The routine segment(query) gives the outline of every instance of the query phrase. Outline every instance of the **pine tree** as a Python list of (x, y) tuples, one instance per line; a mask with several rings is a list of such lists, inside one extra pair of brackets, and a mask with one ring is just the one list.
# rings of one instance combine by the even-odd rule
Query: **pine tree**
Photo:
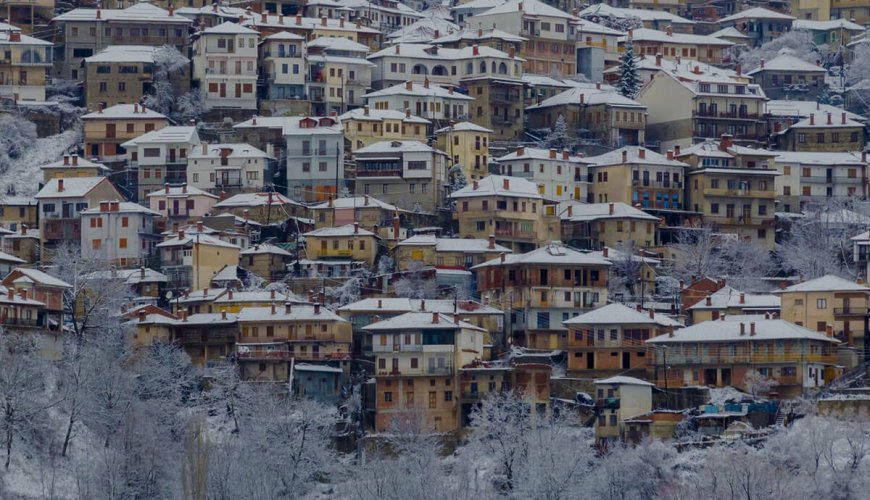
[(567, 124), (564, 116), (560, 114), (552, 129), (546, 139), (547, 147), (559, 149), (565, 147), (567, 138)]
[(635, 98), (641, 87), (641, 81), (638, 72), (637, 62), (633, 53), (633, 44), (629, 37), (624, 46), (625, 49), (621, 59), (621, 64), (620, 77), (617, 83), (617, 87), (621, 95), (630, 98)]

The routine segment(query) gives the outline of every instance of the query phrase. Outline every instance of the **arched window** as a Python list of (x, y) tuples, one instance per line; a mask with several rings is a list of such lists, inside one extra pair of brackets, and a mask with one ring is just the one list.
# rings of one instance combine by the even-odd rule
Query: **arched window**
[(428, 70), (427, 69), (424, 65), (420, 64), (417, 64), (413, 66), (412, 70), (412, 74), (419, 75), (424, 75), (428, 74)]
[(432, 70), (431, 74), (434, 76), (444, 76), (448, 75), (448, 71), (447, 71), (446, 67), (445, 67), (441, 65), (437, 65), (432, 68)]
[(502, 62), (502, 63), (499, 64), (498, 73), (501, 74), (507, 74), (508, 72), (508, 68), (506, 64)]
[(473, 63), (469, 62), (466, 66), (466, 75), (470, 75), (474, 73), (473, 67)]
[(479, 71), (481, 74), (485, 74), (487, 71), (487, 69), (485, 61), (482, 61), (479, 66)]

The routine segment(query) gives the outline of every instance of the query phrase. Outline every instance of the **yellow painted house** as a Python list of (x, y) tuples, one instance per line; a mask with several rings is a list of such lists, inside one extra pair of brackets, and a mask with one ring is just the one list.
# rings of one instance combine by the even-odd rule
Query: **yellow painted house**
[(373, 266), (377, 252), (377, 242), (378, 238), (373, 232), (360, 227), (359, 223), (355, 223), (337, 227), (324, 227), (304, 234), (308, 259), (315, 260), (339, 258), (365, 262), (369, 266)]
[(339, 119), (344, 129), (345, 139), (350, 146), (348, 150), (352, 152), (378, 142), (389, 140), (415, 140), (423, 142), (427, 140), (428, 127), (432, 124), (429, 120), (416, 116), (411, 115), (410, 110), (372, 109), (367, 105), (361, 108), (356, 108), (341, 115)]
[(163, 273), (167, 275), (169, 289), (188, 289), (201, 290), (210, 288), (211, 278), (226, 266), (239, 266), (240, 247), (207, 234), (187, 234), (181, 229), (176, 236), (157, 245), (162, 257)]
[(488, 174), (489, 148), (493, 134), (492, 130), (470, 122), (460, 122), (435, 131), (437, 148), (447, 153), (451, 164), (460, 164), (467, 181), (483, 179)]

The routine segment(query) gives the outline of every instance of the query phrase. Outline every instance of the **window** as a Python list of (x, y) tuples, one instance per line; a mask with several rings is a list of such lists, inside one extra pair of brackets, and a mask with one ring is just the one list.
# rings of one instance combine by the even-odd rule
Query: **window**
[(121, 226), (125, 228), (128, 227), (129, 223), (129, 219), (127, 216), (123, 216), (121, 219)]
[(392, 392), (388, 391), (385, 391), (384, 394), (384, 401), (387, 402), (392, 402)]
[(445, 402), (449, 402), (453, 400), (453, 392), (451, 391), (444, 391), (444, 398)]
[(119, 241), (119, 248), (124, 249), (126, 249), (128, 245), (128, 241), (127, 238), (120, 238)]
[(827, 300), (824, 298), (820, 298), (818, 299), (817, 300), (817, 309), (826, 309), (827, 307)]

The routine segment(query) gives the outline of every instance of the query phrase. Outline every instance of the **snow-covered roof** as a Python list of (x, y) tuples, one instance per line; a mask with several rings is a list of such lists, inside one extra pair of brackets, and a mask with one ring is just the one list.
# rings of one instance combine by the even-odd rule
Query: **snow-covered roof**
[(321, 48), (329, 50), (352, 52), (369, 53), (369, 46), (355, 42), (346, 38), (326, 37), (319, 37), (308, 42), (307, 46), (309, 49), (314, 48)]
[(256, 255), (271, 254), (285, 256), (290, 256), (291, 254), (285, 250), (277, 246), (269, 244), (258, 244), (246, 249), (241, 251), (239, 255)]
[[(343, 130), (339, 124), (336, 117), (296, 116), (280, 116), (274, 117), (257, 116), (233, 126), (233, 128), (258, 128), (281, 129), (284, 135), (310, 135), (314, 133), (319, 134), (343, 134)], [(299, 125), (302, 121), (315, 126), (304, 128)]]
[(836, 165), (851, 165), (860, 166), (866, 164), (861, 159), (861, 153), (857, 152), (802, 152), (776, 151), (776, 163), (789, 163), (805, 165), (838, 166)]
[(738, 30), (734, 26), (729, 26), (713, 33), (708, 36), (716, 38), (748, 39), (749, 37)]
[(446, 133), (471, 131), (469, 132), (493, 133), (493, 130), (481, 126), (469, 121), (462, 121), (435, 131), (435, 135)]
[[(648, 339), (647, 343), (654, 344), (683, 343), (730, 342), (745, 342), (767, 340), (797, 340), (801, 339), (834, 343), (840, 342), (822, 333), (812, 331), (806, 328), (781, 319), (767, 319), (757, 315), (748, 316), (728, 316), (723, 320), (704, 321), (675, 331), (673, 335), (667, 334)], [(751, 335), (752, 323), (755, 323), (755, 335)], [(744, 333), (741, 335), (741, 323)]]
[(719, 20), (720, 24), (745, 20), (754, 19), (779, 20), (789, 20), (793, 21), (797, 18), (784, 14), (760, 7), (755, 7), (738, 12), (732, 15)]
[(338, 312), (347, 312), (351, 313), (362, 312), (383, 311), (383, 313), (403, 313), (412, 311), (421, 312), (438, 312), (452, 315), (454, 309), (462, 316), (503, 314), (501, 310), (475, 301), (465, 300), (455, 301), (451, 299), (414, 299), (399, 297), (388, 297), (386, 298), (368, 298), (357, 301), (338, 308)]
[(378, 97), (397, 96), (432, 97), (465, 101), (473, 101), (475, 98), (457, 92), (453, 92), (452, 89), (446, 89), (438, 85), (412, 82), (406, 82), (365, 94), (363, 97), (367, 99)]
[(541, 16), (572, 20), (576, 17), (561, 10), (537, 0), (509, 0), (488, 10), (478, 15), (479, 16), (521, 12), (525, 16)]
[(807, 72), (822, 73), (826, 72), (825, 68), (809, 62), (789, 54), (781, 54), (771, 60), (763, 62), (763, 67), (760, 66), (746, 73), (749, 76), (754, 75), (763, 71)]
[(135, 22), (149, 22), (157, 24), (164, 23), (191, 24), (192, 20), (163, 9), (146, 2), (141, 2), (124, 9), (76, 8), (53, 18), (52, 22), (86, 21), (95, 22), (105, 21), (122, 22), (126, 21)]
[[(585, 160), (593, 166), (605, 166), (629, 164), (655, 165), (677, 167), (687, 167), (687, 164), (676, 160), (670, 160), (665, 156), (654, 151), (640, 146), (626, 146), (598, 156), (588, 157)], [(623, 162), (623, 152), (627, 153), (627, 160)], [(643, 149), (643, 158), (639, 157)]]
[[(559, 203), (557, 212), (561, 219), (579, 222), (585, 222), (611, 218), (615, 219), (630, 218), (654, 221), (658, 221), (658, 218), (641, 210), (621, 202), (595, 203), (583, 203), (575, 200)], [(567, 206), (571, 207), (570, 214)]]
[(589, 252), (585, 252), (566, 246), (561, 242), (555, 241), (524, 254), (509, 254), (504, 256), (504, 260), (502, 263), (502, 256), (490, 260), (472, 267), (472, 269), (478, 269), (486, 267), (508, 265), (506, 266), (525, 265), (587, 265), (610, 266), (611, 262), (597, 254)]
[[(847, 114), (843, 120), (843, 115), (838, 116), (832, 113), (827, 115), (811, 113), (809, 118), (805, 118), (793, 124), (790, 128), (786, 128), (779, 132), (779, 134), (784, 134), (793, 128), (825, 129), (834, 128), (863, 128), (864, 124), (860, 122), (850, 119)], [(828, 123), (827, 116), (830, 116), (830, 123)]]
[(372, 208), (378, 208), (383, 210), (403, 212), (406, 211), (391, 204), (378, 199), (372, 196), (364, 195), (365, 196), (347, 197), (341, 197), (309, 207), (313, 210), (327, 209)]
[[(284, 41), (288, 40), (297, 41), (302, 41), (306, 39), (305, 37), (286, 31), (281, 31), (265, 37), (264, 36), (263, 40), (269, 40)], [(309, 5), (311, 4), (309, 1)]]
[(137, 104), (116, 104), (100, 111), (96, 111), (82, 116), (82, 119), (91, 119), (95, 120), (110, 119), (114, 120), (119, 119), (131, 120), (136, 119), (146, 119), (150, 120), (161, 119), (166, 119), (165, 115)]
[(306, 237), (329, 237), (360, 236), (376, 236), (374, 233), (366, 229), (355, 224), (346, 224), (346, 225), (335, 227), (324, 227), (302, 234)]
[(801, 283), (795, 284), (774, 293), (805, 292), (818, 292), (851, 291), (868, 292), (870, 290), (867, 286), (830, 274)]
[(295, 371), (312, 372), (335, 373), (340, 374), (344, 372), (341, 368), (324, 365), (317, 365), (305, 363), (294, 363), (293, 368)]
[(602, 104), (611, 106), (630, 107), (642, 109), (646, 106), (630, 98), (623, 96), (614, 90), (596, 89), (571, 88), (542, 101), (541, 103), (527, 107), (526, 110), (540, 109), (554, 106), (571, 105), (585, 105), (589, 106)]
[(173, 300), (177, 300), (181, 304), (194, 303), (212, 301), (220, 297), (228, 292), (228, 289), (224, 288), (210, 288), (206, 289), (198, 289), (189, 291)]
[(436, 44), (441, 44), (454, 43), (462, 41), (481, 41), (494, 39), (511, 42), (523, 42), (528, 39), (515, 34), (509, 33), (494, 28), (482, 29), (484, 28), (476, 29), (467, 28), (462, 30), (440, 36), (439, 38), (433, 39), (431, 43)]
[(198, 313), (187, 316), (186, 320), (182, 319), (174, 321), (174, 324), (178, 326), (185, 325), (229, 325), (237, 322), (238, 318), (238, 314), (228, 313)]
[[(153, 64), (155, 51), (159, 48), (155, 46), (137, 45), (111, 45), (98, 52), (92, 56), (84, 59), (86, 63), (100, 63), (137, 62)], [(183, 61), (189, 62), (189, 59), (182, 56)]]
[(192, 148), (188, 155), (188, 159), (219, 159), (224, 157), (224, 151), (228, 151), (227, 158), (267, 159), (273, 158), (263, 151), (247, 143), (224, 143), (220, 144), (209, 144), (205, 146), (206, 152), (203, 147), (198, 147)]
[(455, 199), (475, 197), (487, 197), (498, 196), (540, 199), (542, 198), (536, 184), (524, 178), (496, 175), (489, 175), (462, 188), (450, 194), (450, 197)]
[(792, 26), (794, 30), (825, 31), (842, 30), (857, 32), (862, 32), (867, 31), (865, 27), (849, 20), (841, 18), (839, 19), (832, 19), (823, 21), (817, 20), (813, 20), (797, 19), (793, 22)]
[(216, 273), (211, 277), (211, 282), (213, 283), (236, 282), (240, 281), (239, 276), (239, 265), (225, 265)]
[(397, 246), (434, 246), (436, 251), (442, 252), (483, 253), (499, 252), (497, 253), (511, 253), (512, 249), (496, 244), (491, 249), (488, 240), (483, 239), (461, 238), (440, 238), (430, 234), (422, 234), (413, 236), (399, 242)]
[(275, 304), (274, 315), (272, 312), (272, 307), (244, 307), (239, 313), (239, 322), (264, 321), (332, 321), (344, 323), (347, 321), (325, 307), (305, 304), (291, 304), (289, 313), (285, 304)]
[(170, 198), (178, 197), (201, 196), (210, 197), (216, 199), (220, 198), (217, 196), (190, 185), (181, 186), (179, 185), (168, 187), (168, 193), (166, 188), (157, 190), (152, 192), (147, 195), (149, 197), (155, 197), (162, 196)]
[(215, 246), (227, 248), (240, 249), (238, 245), (233, 244), (207, 234), (188, 234), (186, 232), (183, 238), (176, 237), (160, 243), (156, 246), (159, 248), (163, 248), (179, 246), (186, 246), (196, 244), (200, 244), (210, 246)]
[(495, 159), (496, 162), (505, 162), (519, 160), (529, 160), (527, 159), (565, 162), (564, 161), (580, 163), (587, 163), (581, 156), (569, 156), (568, 160), (563, 160), (563, 151), (556, 151), (555, 159), (550, 157), (551, 150), (539, 148), (523, 147), (522, 154), (517, 150)]
[(563, 322), (565, 326), (578, 325), (623, 324), (649, 324), (653, 323), (665, 327), (675, 327), (682, 326), (679, 322), (663, 314), (653, 312), (653, 318), (650, 317), (649, 311), (642, 311), (617, 303), (613, 303), (598, 308), (586, 313), (581, 314)]
[(679, 158), (692, 155), (709, 158), (713, 157), (726, 158), (733, 158), (736, 156), (758, 156), (775, 157), (779, 152), (758, 148), (751, 148), (734, 144), (730, 146), (724, 151), (720, 148), (721, 142), (713, 139), (708, 139), (681, 150)]
[(239, 24), (227, 21), (215, 26), (203, 30), (202, 33), (207, 35), (214, 34), (234, 34), (255, 35), (259, 35), (258, 31), (246, 27)]
[(427, 17), (416, 20), (413, 24), (398, 29), (386, 35), (386, 39), (391, 42), (400, 41), (404, 43), (422, 43), (431, 41), (434, 37), (435, 33), (447, 33), (460, 30), (459, 26), (450, 20), (439, 17)]
[(141, 283), (164, 283), (168, 282), (167, 276), (159, 272), (152, 269), (143, 267), (136, 269), (116, 269), (89, 273), (81, 278), (85, 280), (120, 280), (129, 285), (133, 285)]
[(674, 24), (694, 24), (696, 22), (662, 10), (654, 10), (613, 7), (605, 3), (593, 4), (579, 12), (578, 16), (583, 18), (600, 17), (622, 19), (639, 19), (643, 21), (665, 21)]
[(756, 309), (764, 310), (779, 309), (781, 305), (781, 300), (778, 295), (770, 294), (748, 294), (735, 289), (729, 286), (725, 286), (710, 295), (710, 305), (706, 305), (706, 298), (699, 301), (689, 308), (689, 310), (716, 310), (732, 308), (736, 308), (748, 310)]
[(627, 385), (650, 386), (654, 386), (654, 384), (637, 378), (626, 376), (615, 376), (603, 379), (597, 379), (592, 383), (599, 385)]
[(355, 151), (356, 155), (365, 154), (398, 153), (421, 152), (429, 152), (440, 153), (440, 151), (425, 144), (419, 141), (413, 140), (390, 140), (376, 142), (368, 145)]
[[(71, 177), (62, 179), (54, 178), (49, 180), (45, 185), (35, 196), (36, 200), (41, 200), (55, 198), (80, 198), (85, 196), (100, 184), (104, 182), (111, 185), (111, 182), (105, 177)], [(63, 191), (59, 190), (61, 180), (63, 183)]]
[[(512, 58), (506, 52), (484, 45), (479, 46), (468, 46), (460, 48), (445, 48), (423, 43), (400, 43), (371, 54), (368, 59), (397, 56), (402, 58), (453, 61), (480, 58), (495, 58), (521, 62), (526, 60), (516, 56)], [(477, 48), (477, 55), (474, 54), (475, 47)]]
[(386, 120), (399, 120), (405, 123), (414, 123), (428, 125), (432, 123), (429, 120), (415, 115), (407, 115), (404, 111), (389, 109), (375, 109), (355, 108), (339, 116), (339, 120), (381, 121)]
[(847, 118), (855, 121), (862, 122), (866, 121), (865, 117), (828, 104), (821, 104), (814, 100), (806, 101), (780, 100), (770, 100), (765, 103), (765, 108), (766, 114), (783, 117), (807, 117), (812, 113), (822, 116), (828, 113), (833, 113), (836, 117), (836, 113), (847, 112)]
[[(121, 202), (115, 200), (111, 203), (118, 203), (117, 210), (112, 210), (112, 213), (138, 213), (156, 216), (160, 216), (162, 215), (144, 206), (137, 203), (120, 201)], [(92, 215), (101, 213), (100, 207), (96, 206), (81, 212), (82, 215)]]
[[(727, 47), (735, 45), (731, 42), (723, 39), (705, 35), (700, 35), (680, 33), (670, 33), (654, 29), (642, 28), (632, 30), (632, 40), (636, 42), (658, 42), (672, 44)], [(619, 38), (620, 41), (626, 41), (627, 35)]]
[[(453, 316), (443, 313), (426, 311), (428, 312), (409, 312), (386, 319), (379, 322), (370, 324), (361, 329), (368, 331), (384, 331), (420, 329), (437, 329), (441, 330), (448, 329), (470, 329), (480, 331), (485, 331), (484, 329), (463, 321), (454, 322)], [(432, 320), (437, 314), (437, 322)]]
[(197, 137), (197, 130), (195, 126), (168, 126), (160, 129), (151, 131), (130, 140), (122, 144), (123, 147), (127, 148), (142, 144), (176, 144), (180, 143), (189, 144), (194, 144), (194, 137)]
[(22, 264), (26, 263), (26, 261), (17, 257), (4, 252), (0, 251), (0, 262), (12, 263), (17, 264)]
[(362, 57), (353, 57), (333, 55), (323, 54), (309, 54), (306, 59), (310, 62), (334, 63), (349, 64), (354, 64), (367, 67), (375, 67), (375, 64)]
[(72, 288), (72, 285), (69, 284), (42, 271), (35, 269), (18, 267), (20, 268), (15, 268), (9, 273), (11, 274), (17, 271), (21, 273), (25, 277), (37, 284), (54, 287), (65, 288)]
[(248, 208), (257, 207), (263, 207), (268, 206), (271, 202), (271, 206), (292, 205), (302, 206), (300, 203), (290, 199), (278, 192), (258, 192), (254, 193), (240, 193), (232, 196), (215, 204), (215, 208), (225, 208), (244, 207)]
[[(66, 157), (66, 158), (47, 164), (40, 166), (40, 169), (51, 169), (64, 168), (68, 169), (81, 168), (95, 168), (102, 171), (105, 170), (110, 170), (105, 165), (85, 159), (87, 158), (78, 157), (74, 160), (70, 157)], [(72, 164), (75, 160), (75, 165)]]

